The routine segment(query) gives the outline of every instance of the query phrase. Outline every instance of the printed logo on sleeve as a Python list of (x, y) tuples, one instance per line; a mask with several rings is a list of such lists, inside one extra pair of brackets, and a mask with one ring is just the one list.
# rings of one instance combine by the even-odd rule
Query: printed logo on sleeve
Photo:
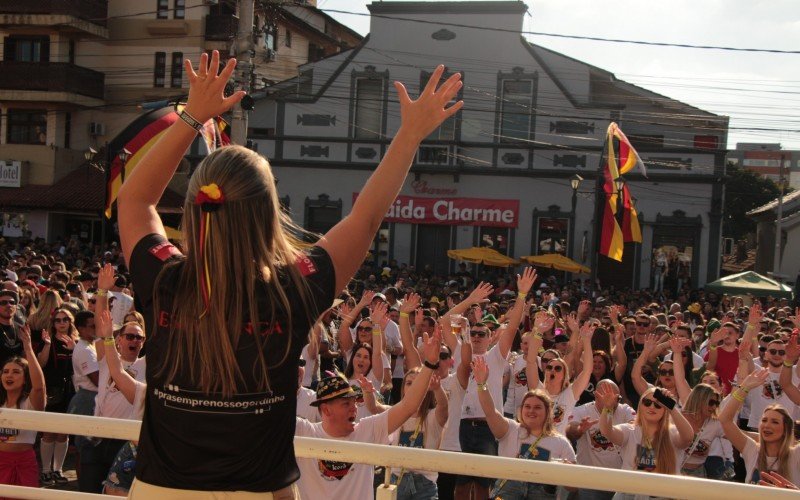
[(309, 256), (303, 255), (297, 259), (296, 265), (302, 276), (308, 276), (319, 272), (315, 264)]
[(181, 255), (180, 251), (172, 244), (168, 242), (162, 242), (150, 248), (149, 252), (159, 260), (164, 262), (173, 257)]
[(341, 481), (345, 477), (348, 475), (353, 465), (352, 463), (332, 461), (322, 460), (318, 460), (318, 466), (323, 478), (330, 481), (337, 480)]

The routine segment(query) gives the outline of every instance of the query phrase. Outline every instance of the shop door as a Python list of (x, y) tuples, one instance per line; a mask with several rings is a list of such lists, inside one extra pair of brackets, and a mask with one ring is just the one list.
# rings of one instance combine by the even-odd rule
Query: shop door
[(447, 255), (447, 250), (450, 249), (451, 235), (451, 227), (444, 225), (417, 225), (416, 252), (416, 256), (415, 265), (418, 270), (423, 269), (425, 265), (430, 265), (435, 273), (441, 275), (447, 275), (449, 269), (450, 261)]

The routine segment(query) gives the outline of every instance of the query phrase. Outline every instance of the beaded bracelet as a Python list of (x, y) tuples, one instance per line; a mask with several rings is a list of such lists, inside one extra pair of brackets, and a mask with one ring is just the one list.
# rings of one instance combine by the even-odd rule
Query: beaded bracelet
[(103, 340), (104, 345), (106, 345), (110, 346), (115, 344), (115, 340), (114, 337), (104, 337)]
[(402, 317), (408, 318), (409, 317), (409, 313), (405, 312), (400, 312), (399, 316)]

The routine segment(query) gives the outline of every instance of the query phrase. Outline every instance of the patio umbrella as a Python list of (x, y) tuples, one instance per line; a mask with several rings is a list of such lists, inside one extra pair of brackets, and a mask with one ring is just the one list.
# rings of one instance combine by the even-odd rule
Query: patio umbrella
[(740, 295), (751, 294), (757, 297), (765, 297), (770, 296), (774, 297), (791, 299), (793, 295), (792, 288), (775, 280), (751, 271), (741, 273), (727, 276), (711, 283), (705, 285), (706, 292), (725, 293), (731, 295)]
[(449, 258), (457, 260), (497, 267), (506, 267), (519, 264), (519, 261), (504, 255), (490, 248), (484, 247), (473, 247), (465, 249), (448, 250), (447, 254)]
[(579, 273), (588, 274), (592, 271), (587, 267), (582, 265), (560, 254), (554, 253), (548, 254), (530, 256), (523, 256), (521, 259), (537, 266), (542, 267), (555, 269), (572, 273)]

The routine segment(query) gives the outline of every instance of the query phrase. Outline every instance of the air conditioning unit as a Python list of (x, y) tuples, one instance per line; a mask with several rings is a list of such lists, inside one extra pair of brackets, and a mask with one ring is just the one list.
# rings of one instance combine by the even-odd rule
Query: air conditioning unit
[(100, 136), (105, 135), (106, 131), (104, 124), (96, 122), (89, 122), (89, 135), (94, 136)]

